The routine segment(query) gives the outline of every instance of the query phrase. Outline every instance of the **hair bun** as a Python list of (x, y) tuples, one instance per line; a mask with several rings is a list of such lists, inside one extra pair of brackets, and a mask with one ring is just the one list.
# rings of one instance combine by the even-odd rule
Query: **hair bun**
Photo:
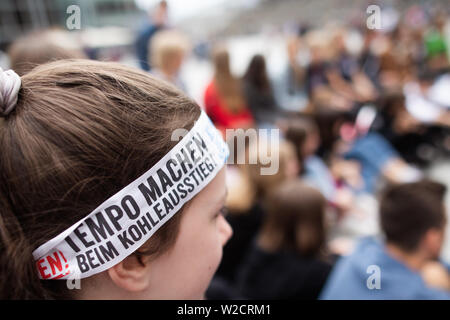
[(18, 93), (20, 89), (21, 85), (21, 79), (19, 75), (12, 70), (3, 71), (0, 67), (0, 117), (4, 117), (8, 115), (15, 107), (17, 102), (18, 97)]

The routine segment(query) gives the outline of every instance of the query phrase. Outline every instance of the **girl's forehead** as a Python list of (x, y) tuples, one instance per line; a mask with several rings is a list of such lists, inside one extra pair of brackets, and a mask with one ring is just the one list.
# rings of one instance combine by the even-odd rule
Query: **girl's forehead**
[(226, 180), (226, 169), (224, 166), (219, 172), (209, 184), (209, 185), (204, 188), (205, 189), (200, 192), (200, 194), (202, 194), (206, 201), (218, 202), (226, 197), (228, 190), (227, 191)]

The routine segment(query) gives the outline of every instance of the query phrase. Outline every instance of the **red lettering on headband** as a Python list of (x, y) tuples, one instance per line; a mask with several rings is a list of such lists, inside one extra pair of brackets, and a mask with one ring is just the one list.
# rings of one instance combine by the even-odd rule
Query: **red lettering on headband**
[(45, 271), (47, 268), (46, 266), (42, 266), (42, 263), (45, 262), (45, 259), (41, 259), (37, 262), (37, 266), (42, 279), (47, 279), (51, 277), (51, 275), (50, 274), (46, 274)]
[[(54, 275), (62, 271), (63, 269), (59, 255), (58, 256), (57, 252), (54, 252), (53, 254), (55, 258), (54, 260), (51, 255), (48, 255), (47, 258), (48, 264), (50, 265), (51, 269), (52, 275)], [(55, 267), (57, 268), (59, 272), (56, 271)]]
[[(54, 279), (58, 279), (70, 274), (69, 265), (67, 261), (62, 252), (58, 250), (52, 253), (41, 259), (37, 262), (37, 266), (42, 279), (47, 279), (51, 278)], [(45, 270), (50, 268), (51, 273), (46, 273)], [(65, 260), (61, 262), (61, 257)], [(42, 265), (45, 263), (47, 265)]]

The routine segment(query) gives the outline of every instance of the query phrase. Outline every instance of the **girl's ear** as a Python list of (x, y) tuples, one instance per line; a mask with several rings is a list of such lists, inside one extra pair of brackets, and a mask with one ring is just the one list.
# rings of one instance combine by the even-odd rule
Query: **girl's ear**
[(115, 285), (127, 291), (134, 292), (138, 292), (147, 290), (150, 286), (150, 277), (151, 279), (150, 270), (150, 263), (144, 259), (139, 260), (136, 254), (132, 254), (126, 258), (119, 263), (108, 269), (108, 274)]

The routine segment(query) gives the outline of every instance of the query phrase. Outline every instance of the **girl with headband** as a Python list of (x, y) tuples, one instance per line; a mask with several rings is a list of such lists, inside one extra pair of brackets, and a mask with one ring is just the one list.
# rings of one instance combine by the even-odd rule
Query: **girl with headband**
[[(229, 152), (221, 136), (198, 105), (176, 89), (142, 72), (116, 64), (83, 60), (64, 60), (37, 67), (21, 78), (11, 70), (0, 70), (0, 203), (0, 299), (201, 299), (221, 259), (222, 248), (231, 235), (231, 228), (221, 214), (226, 196), (225, 165)], [(68, 290), (66, 279), (81, 279), (81, 289)]]

